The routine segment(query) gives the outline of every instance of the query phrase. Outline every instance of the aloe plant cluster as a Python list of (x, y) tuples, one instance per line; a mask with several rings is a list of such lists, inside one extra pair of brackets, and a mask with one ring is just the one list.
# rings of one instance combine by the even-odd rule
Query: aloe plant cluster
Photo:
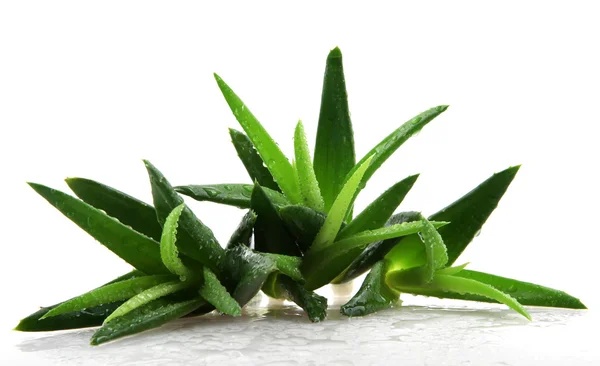
[[(145, 160), (153, 196), (152, 206), (104, 184), (81, 178), (68, 178), (67, 183), (78, 198), (39, 184), (30, 183), (32, 188), (76, 224), (133, 267), (132, 271), (100, 287), (56, 305), (41, 309), (21, 321), (16, 329), (23, 331), (43, 331), (102, 325), (92, 337), (91, 344), (98, 344), (155, 327), (180, 317), (201, 315), (215, 310), (230, 316), (240, 316), (244, 305), (261, 290), (270, 297), (292, 301), (305, 310), (311, 322), (323, 321), (327, 313), (327, 299), (313, 292), (324, 285), (345, 283), (368, 272), (360, 289), (340, 310), (346, 316), (360, 316), (397, 305), (401, 293), (505, 304), (530, 320), (524, 305), (585, 309), (579, 300), (561, 291), (529, 283), (466, 269), (466, 264), (455, 265), (456, 260), (481, 229), (514, 178), (519, 168), (515, 166), (495, 174), (453, 203), (427, 218), (419, 212), (395, 212), (418, 178), (415, 174), (397, 182), (355, 216), (353, 202), (376, 171), (404, 142), (447, 109), (444, 105), (429, 109), (401, 125), (357, 162), (340, 49), (334, 48), (327, 58), (316, 142), (312, 159), (302, 122), (298, 122), (294, 134), (294, 158), (290, 161), (245, 104), (216, 73), (215, 80), (244, 132), (230, 129), (232, 142), (253, 184), (210, 184), (173, 187), (155, 166)], [(219, 244), (211, 231), (185, 204), (180, 194), (202, 201), (210, 201), (248, 210), (225, 246)]]

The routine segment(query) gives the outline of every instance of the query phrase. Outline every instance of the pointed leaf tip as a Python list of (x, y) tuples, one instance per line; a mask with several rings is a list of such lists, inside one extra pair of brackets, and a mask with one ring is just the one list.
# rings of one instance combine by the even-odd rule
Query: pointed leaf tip
[(336, 46), (335, 48), (331, 50), (328, 56), (328, 59), (335, 58), (341, 58), (342, 56), (342, 54), (340, 48)]

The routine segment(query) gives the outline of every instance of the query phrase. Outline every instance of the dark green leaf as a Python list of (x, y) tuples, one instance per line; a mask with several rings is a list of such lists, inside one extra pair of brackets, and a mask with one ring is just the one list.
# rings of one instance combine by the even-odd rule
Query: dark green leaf
[(125, 315), (117, 318), (106, 324), (95, 332), (91, 340), (91, 345), (97, 345), (126, 336), (161, 326), (171, 320), (179, 318), (201, 307), (206, 302), (199, 298), (191, 300), (175, 303), (162, 299), (153, 301), (132, 311)]
[(240, 159), (244, 165), (252, 181), (257, 181), (262, 186), (280, 192), (280, 188), (274, 180), (273, 177), (267, 168), (266, 168), (262, 159), (255, 149), (254, 146), (248, 137), (242, 132), (230, 128), (229, 131), (234, 146)]
[(254, 252), (246, 246), (237, 246), (227, 250), (225, 255), (223, 264), (226, 288), (234, 290), (230, 292), (232, 296), (242, 307), (256, 295), (269, 275), (278, 269), (272, 260), (265, 256)]
[(311, 246), (317, 234), (325, 222), (326, 215), (320, 212), (304, 206), (291, 205), (291, 206), (282, 207), (280, 210), (280, 216), (289, 232), (295, 237), (298, 245), (303, 253), (307, 252)]
[(329, 53), (326, 63), (318, 127), (315, 147), (314, 168), (325, 204), (325, 212), (328, 212), (343, 186), (347, 175), (353, 167), (355, 163), (354, 138), (348, 105), (341, 51), (337, 47)]
[[(523, 305), (564, 308), (579, 309), (586, 309), (585, 305), (578, 299), (562, 291), (530, 283), (476, 271), (464, 270), (454, 276), (472, 279), (490, 285), (499, 290), (512, 296)], [(487, 298), (469, 294), (462, 294), (451, 292), (436, 291), (423, 289), (421, 290), (410, 290), (412, 294), (464, 300), (487, 302), (496, 302)]]
[(277, 209), (266, 194), (262, 187), (255, 185), (252, 195), (251, 202), (251, 208), (258, 215), (254, 228), (254, 243), (255, 249), (261, 252), (298, 256), (302, 255), (300, 250), (296, 244), (294, 239), (287, 230), (284, 223), (280, 217)]
[[(246, 209), (250, 208), (250, 201), (254, 185), (248, 184), (215, 184), (213, 185), (199, 185), (179, 186), (175, 188), (176, 191), (192, 198), (198, 201), (208, 201), (226, 205), (234, 206), (239, 208)], [(278, 206), (285, 206), (290, 204), (286, 197), (282, 194), (269, 188), (263, 187), (263, 189), (272, 202)]]
[(168, 274), (168, 271), (161, 262), (158, 242), (132, 229), (97, 209), (82, 201), (64, 193), (39, 184), (29, 183), (32, 188), (68, 218), (117, 255), (136, 268), (147, 274)]
[(300, 257), (283, 255), (270, 253), (260, 253), (271, 259), (275, 264), (279, 272), (281, 272), (295, 281), (304, 282), (300, 269), (300, 267), (302, 260)]
[(366, 277), (358, 292), (345, 304), (340, 309), (342, 314), (349, 316), (362, 316), (384, 309), (392, 307), (399, 299), (399, 293), (389, 288), (385, 282), (386, 269), (384, 261), (378, 261), (372, 268), (370, 272)]
[[(397, 237), (370, 244), (350, 266), (339, 276), (332, 283), (345, 283), (361, 275), (368, 270), (377, 262), (383, 259), (389, 251), (397, 245), (405, 237)], [(408, 212), (403, 212), (392, 216), (385, 225), (387, 226), (420, 220), (421, 214), (418, 212), (410, 211)]]
[(250, 247), (253, 230), (257, 217), (256, 213), (251, 210), (245, 214), (240, 223), (232, 235), (227, 245), (227, 249), (233, 248), (238, 245), (244, 245)]
[(357, 168), (373, 155), (374, 157), (363, 177), (361, 185), (357, 193), (365, 186), (367, 182), (380, 166), (406, 141), (412, 136), (417, 133), (432, 120), (447, 109), (448, 105), (442, 105), (428, 110), (406, 122), (385, 138), (362, 158), (347, 175), (347, 179), (352, 175)]
[(216, 74), (214, 74), (216, 81), (232, 112), (250, 139), (278, 185), (292, 203), (299, 204), (302, 200), (296, 177), (295, 172), (291, 164), (271, 137), (242, 101), (224, 81)]
[[(218, 272), (217, 264), (224, 251), (215, 238), (211, 230), (200, 221), (190, 209), (186, 206), (183, 210), (179, 223), (179, 231), (177, 245), (180, 251), (184, 254)], [(160, 171), (149, 162), (145, 161), (146, 166), (150, 179), (155, 208), (157, 213), (158, 221), (163, 225), (168, 215), (178, 206), (184, 203), (183, 198), (179, 196)]]
[(90, 180), (82, 178), (67, 178), (66, 182), (74, 193), (82, 200), (98, 209), (103, 210), (108, 215), (117, 219), (122, 223), (131, 227), (135, 230), (152, 238), (159, 242), (161, 235), (161, 227), (157, 220), (156, 213), (153, 207), (131, 196), (103, 184)]
[(346, 226), (345, 229), (341, 230), (336, 240), (340, 240), (366, 230), (371, 230), (379, 228), (387, 222), (410, 190), (418, 177), (418, 175), (413, 175), (397, 183), (387, 190), (374, 201)]
[(440, 229), (439, 232), (447, 248), (449, 259), (447, 265), (451, 266), (471, 241), (472, 241), (497, 205), (518, 171), (520, 166), (515, 166), (493, 175), (471, 191), (450, 205), (429, 217), (429, 220), (444, 221), (450, 221), (452, 224)]
[(289, 300), (295, 303), (305, 311), (312, 322), (319, 322), (325, 319), (327, 312), (327, 299), (310, 291), (305, 289), (300, 283), (285, 275), (278, 273), (272, 273), (263, 287), (263, 291), (270, 297)]

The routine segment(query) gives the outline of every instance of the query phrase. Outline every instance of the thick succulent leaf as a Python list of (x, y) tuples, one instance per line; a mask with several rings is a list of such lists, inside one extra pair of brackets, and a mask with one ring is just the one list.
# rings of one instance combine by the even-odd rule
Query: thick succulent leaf
[(432, 223), (423, 217), (421, 220), (422, 228), (420, 232), (420, 236), (425, 246), (425, 250), (427, 261), (424, 269), (425, 281), (430, 282), (433, 278), (436, 270), (444, 267), (448, 260), (447, 250), (441, 237)]
[(461, 265), (450, 267), (443, 268), (436, 271), (437, 276), (438, 275), (449, 275), (453, 276), (456, 275), (465, 269), (469, 263), (468, 262)]
[(271, 274), (262, 288), (263, 292), (272, 298), (283, 299), (294, 302), (305, 311), (312, 322), (319, 322), (325, 319), (327, 312), (327, 299), (315, 293), (304, 288), (302, 284), (285, 275), (278, 273)]
[[(216, 266), (224, 251), (215, 238), (211, 230), (200, 221), (190, 209), (186, 206), (183, 210), (179, 222), (179, 229), (177, 245), (182, 253), (214, 270), (218, 270)], [(177, 194), (177, 193), (159, 170), (148, 161), (144, 161), (148, 172), (152, 189), (154, 204), (159, 222), (164, 225), (168, 215), (178, 206), (184, 203), (183, 198)]]
[(135, 278), (117, 282), (103, 286), (66, 301), (57, 306), (45, 314), (41, 319), (81, 310), (119, 301), (124, 301), (150, 288), (173, 279), (173, 277), (168, 275), (154, 275)]
[(275, 263), (269, 258), (253, 251), (247, 247), (243, 246), (238, 246), (227, 250), (224, 259), (223, 268), (225, 269), (224, 274), (224, 283), (229, 290), (233, 297), (238, 303), (242, 307), (258, 293), (269, 275), (277, 270)]
[(280, 191), (280, 188), (274, 180), (273, 177), (269, 171), (265, 166), (263, 160), (257, 152), (249, 138), (242, 132), (230, 128), (229, 132), (234, 146), (240, 159), (244, 165), (252, 181), (257, 181), (262, 186), (273, 190)]
[(487, 284), (470, 279), (460, 277), (444, 275), (436, 275), (432, 283), (432, 286), (443, 291), (450, 291), (460, 293), (468, 293), (489, 298), (506, 305), (531, 321), (531, 317), (525, 309), (517, 300), (510, 296)]
[(150, 329), (158, 327), (170, 321), (186, 315), (201, 307), (206, 302), (202, 299), (199, 298), (175, 303), (161, 299), (151, 302), (134, 310), (123, 316), (117, 318), (110, 322), (105, 324), (93, 334), (91, 341), (91, 345), (97, 345), (129, 335), (141, 332)]
[(182, 261), (179, 257), (179, 252), (176, 245), (177, 239), (177, 232), (178, 222), (185, 206), (185, 204), (181, 204), (171, 211), (164, 223), (160, 246), (161, 259), (170, 272), (180, 277), (182, 281), (192, 278), (194, 274)]
[(39, 184), (28, 183), (33, 189), (68, 218), (114, 253), (137, 269), (148, 274), (165, 274), (169, 273), (161, 261), (158, 242), (136, 231), (88, 204), (76, 198), (64, 193)]
[(443, 239), (448, 251), (448, 266), (452, 265), (467, 246), (480, 231), (483, 225), (496, 207), (520, 168), (515, 166), (493, 175), (471, 191), (450, 205), (429, 217), (429, 220), (444, 221), (448, 221), (453, 224), (440, 229), (439, 232)]
[(418, 233), (422, 228), (421, 222), (410, 222), (392, 226), (371, 232), (366, 234), (360, 233), (354, 236), (335, 243), (321, 250), (316, 251), (312, 249), (307, 253), (303, 259), (301, 270), (306, 282), (305, 287), (310, 290), (319, 288), (329, 283), (342, 273), (360, 254), (368, 244), (379, 240)]
[[(250, 208), (252, 191), (255, 185), (247, 184), (215, 184), (213, 185), (199, 185), (179, 186), (175, 188), (176, 191), (192, 198), (198, 201), (208, 201), (226, 205), (234, 206), (242, 209), (246, 209)], [(282, 194), (269, 188), (263, 187), (263, 189), (272, 202), (277, 206), (285, 206), (290, 204), (287, 198)]]
[(419, 175), (412, 175), (397, 183), (387, 190), (374, 201), (349, 223), (344, 229), (340, 231), (336, 240), (340, 240), (366, 230), (372, 230), (382, 227), (390, 219), (394, 212), (401, 203), (416, 181)]
[(250, 209), (243, 217), (240, 223), (232, 235), (229, 241), (226, 248), (229, 249), (234, 247), (238, 245), (244, 245), (250, 247), (253, 230), (255, 224), (257, 219), (257, 216), (255, 212)]
[[(14, 330), (27, 332), (48, 331), (61, 330), (82, 328), (101, 325), (104, 319), (118, 307), (123, 302), (109, 303), (56, 316), (50, 318), (40, 319), (53, 309), (63, 304), (65, 302), (42, 308), (22, 319)], [(113, 284), (119, 282), (145, 276), (141, 271), (134, 270), (105, 284), (101, 287)]]
[(343, 186), (348, 173), (353, 167), (355, 163), (354, 138), (348, 105), (341, 51), (337, 47), (329, 53), (327, 58), (323, 86), (320, 113), (315, 147), (314, 168), (325, 204), (325, 212), (328, 212)]
[[(406, 240), (403, 236), (389, 239), (376, 242), (371, 244), (361, 253), (359, 257), (355, 259), (349, 267), (332, 282), (335, 283), (345, 283), (361, 275), (372, 267), (376, 263), (384, 258), (388, 252), (398, 244), (402, 240)], [(385, 225), (388, 226), (416, 221), (422, 217), (419, 212), (411, 211), (393, 215)]]
[(104, 324), (108, 323), (119, 317), (126, 315), (126, 314), (155, 300), (190, 287), (189, 283), (174, 280), (172, 281), (161, 283), (139, 293), (132, 297), (120, 306), (111, 314), (105, 319)]
[[(383, 240), (410, 235), (424, 229), (425, 224), (422, 222), (407, 222), (405, 223), (392, 225), (378, 229), (361, 232), (341, 240), (335, 242), (334, 245), (338, 247), (349, 247), (360, 246), (364, 247), (368, 244)], [(433, 227), (441, 227), (447, 224), (446, 222), (432, 222)]]
[(278, 185), (286, 196), (292, 203), (299, 204), (302, 200), (299, 188), (295, 177), (295, 173), (291, 164), (269, 134), (242, 101), (224, 81), (215, 73), (215, 78), (220, 89), (234, 115), (250, 139)]
[(326, 215), (321, 212), (302, 206), (292, 205), (290, 206), (282, 207), (279, 212), (280, 216), (289, 232), (294, 236), (298, 245), (303, 253), (307, 252), (310, 248), (315, 238), (325, 221)]
[(159, 242), (161, 235), (161, 227), (156, 218), (156, 212), (153, 207), (133, 197), (106, 185), (88, 179), (80, 178), (67, 178), (66, 182), (74, 193), (85, 202), (98, 209), (103, 211), (108, 215), (117, 219), (122, 223), (131, 227), (135, 230)]
[(338, 233), (348, 211), (351, 208), (355, 198), (355, 194), (363, 176), (373, 157), (370, 157), (357, 169), (342, 188), (328, 212), (328, 215), (313, 244), (310, 250), (322, 250), (333, 243)]
[(362, 316), (384, 309), (392, 307), (399, 299), (399, 293), (389, 288), (385, 282), (386, 274), (385, 261), (379, 261), (374, 265), (369, 273), (366, 277), (357, 293), (345, 304), (341, 306), (341, 313), (348, 316)]
[(300, 270), (300, 266), (302, 262), (302, 258), (294, 256), (281, 255), (277, 254), (269, 253), (261, 253), (271, 259), (275, 264), (279, 272), (280, 272), (291, 278), (295, 281), (303, 282), (304, 280), (302, 274)]
[(199, 290), (200, 296), (215, 307), (219, 311), (225, 314), (233, 316), (237, 316), (241, 315), (241, 307), (222, 284), (214, 273), (209, 268), (205, 267), (203, 269), (203, 283)]
[(258, 215), (254, 228), (254, 243), (255, 249), (261, 252), (299, 256), (301, 255), (300, 250), (296, 244), (294, 239), (287, 230), (284, 223), (279, 215), (278, 209), (270, 200), (262, 187), (255, 185), (252, 195), (251, 202), (251, 208)]
[(295, 169), (297, 174), (299, 187), (302, 195), (304, 205), (319, 211), (324, 211), (324, 204), (320, 189), (316, 178), (303, 125), (300, 120), (296, 126), (294, 138), (295, 158)]
[[(513, 297), (523, 305), (549, 307), (577, 309), (586, 309), (586, 306), (578, 299), (562, 291), (535, 284), (494, 275), (486, 273), (468, 270), (462, 270), (454, 276), (470, 279), (487, 284)], [(444, 298), (486, 302), (496, 302), (491, 299), (466, 293), (462, 294), (454, 292), (446, 292), (438, 290), (417, 289), (410, 292), (414, 294)]]
[(442, 105), (426, 111), (406, 122), (385, 138), (362, 158), (348, 174), (347, 177), (351, 177), (355, 170), (368, 159), (374, 157), (363, 177), (362, 182), (357, 193), (363, 188), (371, 177), (388, 158), (405, 142), (412, 136), (418, 132), (433, 119), (445, 111), (449, 107), (446, 105)]

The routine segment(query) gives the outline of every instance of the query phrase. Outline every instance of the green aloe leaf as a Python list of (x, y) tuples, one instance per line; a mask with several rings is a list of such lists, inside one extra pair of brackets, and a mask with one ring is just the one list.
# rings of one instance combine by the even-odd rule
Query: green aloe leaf
[(160, 240), (162, 229), (156, 218), (156, 212), (153, 207), (133, 197), (106, 185), (88, 179), (80, 178), (67, 178), (66, 182), (73, 192), (81, 199), (85, 202), (98, 209), (103, 211), (108, 215), (117, 219), (122, 223), (131, 227), (135, 230), (158, 241)]
[(261, 253), (271, 259), (275, 264), (279, 272), (280, 272), (289, 277), (295, 281), (302, 282), (304, 281), (300, 268), (302, 262), (302, 258), (294, 256), (281, 255), (277, 254), (269, 253)]
[(341, 50), (337, 47), (329, 53), (327, 58), (323, 86), (321, 103), (315, 149), (314, 164), (314, 169), (325, 204), (325, 212), (329, 212), (332, 205), (344, 185), (346, 176), (355, 165), (354, 138), (348, 105)]
[[(280, 216), (289, 232), (294, 236), (298, 245), (303, 253), (306, 253), (312, 245), (316, 236), (323, 225), (327, 216), (321, 212), (312, 209), (307, 207), (295, 205), (283, 207), (279, 210)], [(345, 226), (342, 223), (342, 228)]]
[(303, 199), (303, 204), (318, 211), (324, 211), (324, 202), (315, 174), (303, 125), (299, 120), (295, 130), (294, 140), (295, 156), (295, 167), (298, 179), (299, 186)]
[(257, 181), (262, 186), (277, 191), (281, 191), (268, 169), (264, 166), (264, 162), (257, 152), (249, 138), (242, 132), (230, 128), (229, 132), (234, 146), (240, 159), (244, 165), (252, 181)]
[(340, 240), (366, 230), (372, 230), (382, 227), (388, 221), (410, 190), (418, 178), (418, 175), (412, 175), (397, 183), (387, 190), (374, 201), (349, 223), (344, 229), (340, 231), (336, 240)]
[(251, 202), (251, 208), (258, 215), (254, 228), (254, 243), (255, 249), (262, 252), (298, 256), (302, 255), (300, 250), (296, 244), (294, 239), (287, 230), (283, 222), (275, 205), (272, 203), (262, 187), (255, 185), (252, 195)]
[[(179, 222), (180, 231), (178, 235), (177, 246), (182, 253), (218, 272), (217, 265), (224, 251), (217, 241), (210, 229), (202, 223), (188, 207), (184, 207)], [(148, 161), (144, 161), (149, 175), (154, 203), (157, 214), (158, 220), (163, 226), (169, 214), (178, 206), (184, 203), (183, 198), (177, 194), (171, 185), (160, 171)]]
[(114, 253), (137, 269), (148, 274), (167, 274), (168, 272), (160, 260), (159, 246), (156, 241), (132, 229), (101, 211), (82, 201), (64, 193), (36, 183), (28, 183), (33, 189), (68, 218)]
[(91, 345), (97, 345), (126, 336), (161, 326), (171, 320), (177, 319), (191, 313), (206, 303), (203, 299), (199, 298), (175, 303), (161, 299), (151, 302), (134, 310), (123, 316), (116, 318), (110, 322), (105, 324), (93, 334), (91, 341)]
[(386, 275), (385, 261), (379, 261), (374, 265), (369, 273), (366, 277), (357, 293), (345, 304), (341, 306), (341, 313), (347, 316), (363, 316), (377, 311), (383, 309), (389, 308), (399, 301), (400, 294), (388, 287), (385, 281)]
[(406, 122), (385, 138), (362, 158), (346, 176), (350, 178), (358, 168), (369, 158), (374, 157), (371, 163), (365, 173), (357, 193), (365, 186), (367, 182), (382, 164), (405, 142), (412, 136), (419, 132), (427, 124), (436, 117), (445, 111), (449, 107), (446, 105), (442, 105), (430, 109), (422, 113)]
[(59, 315), (114, 302), (126, 300), (144, 291), (161, 283), (171, 280), (173, 276), (165, 275), (154, 275), (135, 278), (117, 282), (103, 286), (64, 302), (54, 308), (39, 319), (41, 320)]
[(508, 306), (531, 321), (531, 317), (524, 307), (515, 299), (512, 297), (487, 284), (473, 280), (454, 276), (442, 275), (436, 275), (432, 283), (432, 286), (443, 291), (450, 291), (460, 293), (468, 293), (476, 295), (483, 296), (504, 304)]
[(325, 319), (327, 315), (327, 299), (311, 291), (304, 288), (302, 284), (285, 275), (278, 273), (271, 274), (262, 288), (265, 293), (272, 298), (283, 299), (294, 302), (306, 312), (309, 319), (313, 322), (319, 322)]
[(446, 247), (441, 236), (437, 231), (433, 224), (423, 217), (421, 220), (422, 227), (420, 234), (422, 240), (425, 246), (425, 250), (427, 261), (424, 268), (425, 281), (428, 282), (432, 281), (436, 270), (444, 267), (448, 261), (448, 257)]
[(108, 323), (119, 317), (123, 316), (132, 311), (155, 300), (168, 295), (185, 289), (190, 287), (190, 283), (182, 282), (175, 280), (172, 281), (161, 283), (139, 293), (132, 297), (120, 306), (104, 320), (104, 324)]
[[(366, 246), (368, 244), (383, 240), (410, 235), (424, 229), (426, 224), (422, 222), (404, 222), (406, 223), (392, 225), (378, 229), (365, 231), (335, 242), (334, 245), (340, 247)], [(447, 224), (446, 222), (433, 222), (432, 227), (441, 227)]]
[(483, 225), (494, 210), (518, 171), (520, 166), (514, 166), (495, 174), (458, 200), (429, 217), (429, 220), (449, 221), (453, 224), (440, 229), (439, 232), (443, 239), (448, 251), (448, 255), (449, 259), (447, 265), (452, 265), (472, 240), (480, 231)]
[[(359, 257), (354, 260), (351, 265), (334, 280), (333, 283), (345, 283), (361, 275), (372, 267), (376, 263), (384, 258), (388, 252), (394, 248), (401, 240), (407, 240), (403, 237), (397, 237), (376, 242), (371, 244), (361, 253)], [(393, 215), (388, 221), (385, 226), (389, 226), (409, 222), (418, 221), (423, 216), (418, 212), (410, 211)]]
[(326, 219), (322, 227), (317, 235), (310, 250), (322, 250), (333, 243), (338, 233), (348, 211), (352, 206), (359, 184), (373, 157), (370, 157), (357, 169), (343, 187), (333, 203)]
[[(411, 222), (395, 225), (372, 231), (357, 234), (351, 237), (335, 243), (321, 250), (315, 250), (311, 249), (305, 256), (301, 267), (302, 273), (306, 281), (305, 287), (310, 290), (319, 288), (329, 283), (343, 272), (360, 254), (368, 244), (380, 240), (409, 235), (414, 234), (422, 230), (423, 224), (420, 222)], [(442, 225), (446, 223), (434, 223), (434, 225)]]
[(216, 74), (214, 74), (215, 78), (220, 89), (234, 115), (254, 145), (256, 149), (282, 191), (291, 202), (297, 204), (301, 203), (302, 199), (296, 179), (294, 170), (291, 164), (269, 134), (242, 101), (224, 81)]
[[(197, 185), (179, 186), (175, 188), (176, 191), (192, 198), (198, 201), (208, 201), (226, 205), (234, 206), (242, 209), (246, 209), (250, 208), (251, 203), (250, 201), (254, 185), (248, 184), (215, 184), (213, 185)], [(290, 204), (287, 198), (282, 194), (269, 188), (263, 187), (263, 189), (271, 201), (277, 206), (285, 206)]]
[(226, 286), (228, 289), (232, 288), (231, 295), (238, 303), (242, 307), (258, 293), (269, 275), (278, 269), (272, 259), (263, 255), (256, 253), (246, 246), (238, 246), (227, 250), (224, 259), (224, 274)]
[[(562, 291), (531, 283), (525, 282), (477, 271), (467, 270), (463, 270), (454, 275), (460, 277), (470, 279), (490, 285), (499, 290), (512, 296), (523, 305), (549, 307), (577, 309), (587, 309), (585, 305), (578, 299)], [(444, 298), (488, 302), (496, 302), (491, 299), (466, 293), (462, 294), (454, 292), (424, 289), (412, 289), (410, 292), (414, 294)]]
[(225, 314), (233, 316), (241, 316), (241, 307), (222, 284), (214, 273), (209, 268), (205, 267), (203, 269), (203, 283), (199, 291), (200, 296), (215, 307), (219, 311)]
[(257, 216), (255, 212), (250, 209), (243, 217), (240, 223), (232, 235), (229, 241), (226, 248), (229, 249), (234, 247), (238, 245), (244, 245), (250, 247), (253, 230), (255, 224), (257, 219)]
[(178, 222), (185, 206), (185, 203), (178, 206), (168, 215), (163, 227), (163, 231), (160, 244), (161, 259), (170, 272), (180, 277), (181, 281), (193, 278), (194, 274), (182, 261), (179, 257), (179, 252), (176, 245), (177, 239), (177, 232)]
[[(41, 319), (46, 314), (65, 303), (63, 302), (52, 306), (44, 307), (37, 311), (22, 319), (14, 330), (27, 332), (48, 331), (61, 330), (82, 328), (101, 325), (104, 319), (118, 307), (122, 302), (109, 303), (72, 312), (63, 314), (48, 318)], [(107, 283), (101, 287), (113, 284), (119, 282), (144, 276), (146, 275), (136, 269)]]
[(469, 263), (464, 264), (452, 267), (448, 267), (440, 269), (439, 268), (436, 272), (437, 275), (449, 275), (453, 276), (456, 275), (465, 269)]

